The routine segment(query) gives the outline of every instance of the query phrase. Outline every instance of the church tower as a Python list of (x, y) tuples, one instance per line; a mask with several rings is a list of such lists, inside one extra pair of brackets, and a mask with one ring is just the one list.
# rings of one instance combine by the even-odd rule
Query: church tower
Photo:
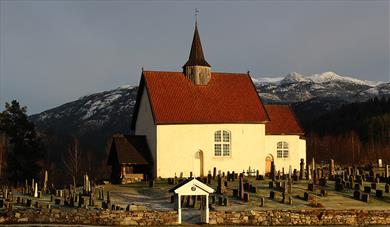
[(192, 81), (195, 85), (207, 85), (209, 81), (211, 78), (211, 67), (205, 59), (204, 56), (201, 43), (199, 34), (197, 26), (197, 21), (195, 24), (195, 29), (189, 58), (188, 60), (183, 67), (183, 72), (188, 79)]

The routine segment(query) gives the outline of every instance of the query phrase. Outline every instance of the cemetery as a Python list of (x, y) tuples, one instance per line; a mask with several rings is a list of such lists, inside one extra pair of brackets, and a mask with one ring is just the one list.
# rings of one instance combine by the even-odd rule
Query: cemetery
[[(300, 169), (277, 170), (272, 162), (270, 175), (260, 175), (258, 170), (249, 169), (240, 173), (220, 171), (216, 168), (205, 177), (178, 177), (137, 182), (128, 184), (111, 184), (107, 182), (100, 184), (91, 181), (86, 173), (83, 179), (83, 185), (76, 188), (72, 187), (58, 188), (49, 184), (48, 174), (46, 171), (43, 182), (26, 179), (24, 187), (0, 187), (0, 224), (21, 223), (45, 223), (119, 225), (148, 225), (177, 224), (182, 223), (182, 215), (192, 209), (196, 222), (215, 224), (287, 225), (296, 224), (304, 225), (323, 224), (350, 224), (357, 225), (380, 224), (390, 225), (390, 189), (389, 165), (383, 165), (381, 160), (374, 166), (368, 167), (346, 166), (337, 166), (332, 159), (327, 164), (311, 162), (306, 164), (301, 160)], [(177, 196), (176, 191), (183, 191), (185, 185), (190, 193)], [(197, 195), (195, 186), (207, 190)], [(197, 211), (207, 211), (207, 218)]]

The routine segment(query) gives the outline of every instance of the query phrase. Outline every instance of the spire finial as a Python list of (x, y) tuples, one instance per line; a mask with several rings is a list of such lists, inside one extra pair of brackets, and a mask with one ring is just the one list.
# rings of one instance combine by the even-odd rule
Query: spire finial
[(196, 7), (195, 9), (195, 25), (197, 26), (198, 15), (199, 11)]

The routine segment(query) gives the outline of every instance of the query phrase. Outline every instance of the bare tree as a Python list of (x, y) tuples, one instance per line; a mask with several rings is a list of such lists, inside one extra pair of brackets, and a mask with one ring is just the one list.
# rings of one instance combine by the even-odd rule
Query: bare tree
[(76, 137), (73, 142), (69, 148), (67, 153), (63, 160), (64, 160), (64, 165), (66, 170), (71, 177), (72, 177), (74, 190), (76, 187), (76, 185), (80, 171), (81, 165), (81, 153), (79, 150), (79, 141)]

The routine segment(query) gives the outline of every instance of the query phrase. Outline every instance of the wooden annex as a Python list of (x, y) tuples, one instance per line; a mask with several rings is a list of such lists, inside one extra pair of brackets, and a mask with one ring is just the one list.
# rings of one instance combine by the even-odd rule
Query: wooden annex
[(150, 174), (150, 164), (151, 164), (149, 156), (150, 152), (149, 148), (147, 144), (145, 136), (126, 135), (120, 134), (113, 135), (111, 144), (109, 150), (109, 154), (107, 164), (111, 166), (112, 170), (110, 178), (111, 183), (119, 183), (124, 184), (142, 180), (146, 179)]

